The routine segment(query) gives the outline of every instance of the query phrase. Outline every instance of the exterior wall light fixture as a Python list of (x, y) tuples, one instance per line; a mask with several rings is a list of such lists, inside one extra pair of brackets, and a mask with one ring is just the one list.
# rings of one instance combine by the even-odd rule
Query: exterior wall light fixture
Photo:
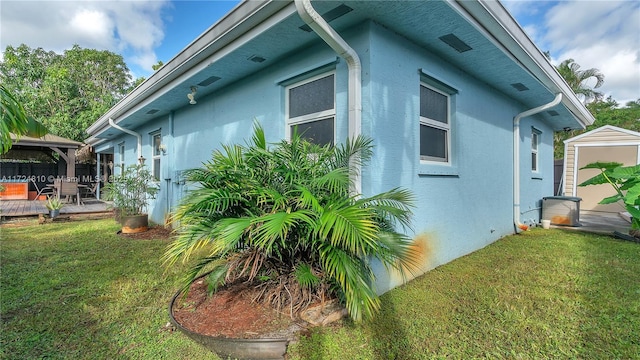
[(195, 99), (195, 95), (197, 91), (197, 89), (195, 86), (191, 86), (190, 91), (191, 89), (191, 93), (187, 94), (188, 99), (190, 100), (189, 103), (189, 104), (194, 105), (197, 103)]

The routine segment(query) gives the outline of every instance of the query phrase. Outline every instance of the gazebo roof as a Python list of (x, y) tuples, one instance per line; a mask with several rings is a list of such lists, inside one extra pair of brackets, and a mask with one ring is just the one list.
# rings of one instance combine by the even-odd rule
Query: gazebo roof
[(15, 134), (11, 134), (11, 138), (14, 146), (34, 146), (55, 147), (59, 147), (71, 149), (76, 149), (82, 146), (83, 143), (51, 134), (47, 134), (42, 137), (38, 138), (31, 137), (27, 136), (21, 136), (17, 142)]

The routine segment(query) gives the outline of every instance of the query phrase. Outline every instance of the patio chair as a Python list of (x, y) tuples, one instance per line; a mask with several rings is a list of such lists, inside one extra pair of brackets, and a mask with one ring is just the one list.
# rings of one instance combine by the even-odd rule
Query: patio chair
[(58, 197), (60, 198), (63, 196), (70, 197), (75, 196), (77, 201), (77, 206), (81, 205), (80, 193), (80, 189), (78, 186), (77, 180), (70, 180), (64, 179), (61, 180), (58, 189), (57, 187), (58, 193)]
[(32, 200), (38, 200), (39, 196), (42, 195), (51, 196), (56, 194), (56, 189), (54, 185), (55, 184), (47, 184), (45, 185), (41, 188), (38, 187), (37, 183), (33, 180), (30, 181), (33, 183), (37, 193), (34, 199)]
[(93, 197), (97, 199), (97, 196), (98, 182), (94, 182), (88, 185), (80, 184), (81, 189), (81, 193), (84, 198), (91, 197)]

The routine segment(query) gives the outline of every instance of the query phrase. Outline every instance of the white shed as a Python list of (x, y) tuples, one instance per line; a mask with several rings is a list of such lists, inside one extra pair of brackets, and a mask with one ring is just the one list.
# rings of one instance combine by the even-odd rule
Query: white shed
[(613, 188), (608, 184), (579, 187), (580, 183), (599, 173), (596, 169), (578, 170), (591, 162), (618, 162), (628, 166), (640, 164), (640, 133), (610, 125), (606, 125), (564, 141), (564, 158), (562, 196), (574, 196), (582, 198), (580, 206), (581, 211), (618, 212), (625, 211), (620, 204), (601, 205), (597, 203), (604, 198), (615, 194)]

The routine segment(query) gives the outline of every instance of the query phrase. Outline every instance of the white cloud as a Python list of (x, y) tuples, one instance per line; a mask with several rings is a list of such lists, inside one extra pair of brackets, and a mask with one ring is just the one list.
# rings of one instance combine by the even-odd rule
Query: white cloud
[(578, 0), (548, 1), (521, 1), (509, 0), (504, 3), (507, 8), (524, 28), (527, 33), (542, 51), (550, 51), (553, 63), (557, 64), (563, 60), (571, 58), (584, 69), (597, 68), (606, 77), (603, 86), (597, 89), (622, 104), (640, 98), (640, 1), (582, 1)]
[(114, 34), (115, 28), (113, 22), (104, 11), (93, 10), (80, 10), (75, 13), (72, 16), (69, 23), (69, 31), (75, 33), (80, 42), (94, 44), (102, 48), (113, 49)]
[(551, 46), (550, 51), (560, 60), (571, 58), (584, 69), (597, 68), (605, 75), (604, 85), (598, 90), (622, 103), (640, 98), (640, 59), (639, 55), (640, 43), (640, 3), (633, 1), (562, 1), (548, 11), (544, 24), (546, 28), (544, 39)]
[(164, 33), (161, 11), (171, 4), (166, 0), (106, 1), (81, 0), (77, 1), (24, 1), (2, 0), (0, 7), (0, 48), (4, 51), (7, 45), (18, 46), (23, 43), (32, 48), (40, 47), (60, 53), (78, 43), (81, 47), (112, 51), (123, 55), (127, 64), (131, 67), (137, 66), (152, 72), (151, 66), (157, 62), (154, 50), (163, 41)]

